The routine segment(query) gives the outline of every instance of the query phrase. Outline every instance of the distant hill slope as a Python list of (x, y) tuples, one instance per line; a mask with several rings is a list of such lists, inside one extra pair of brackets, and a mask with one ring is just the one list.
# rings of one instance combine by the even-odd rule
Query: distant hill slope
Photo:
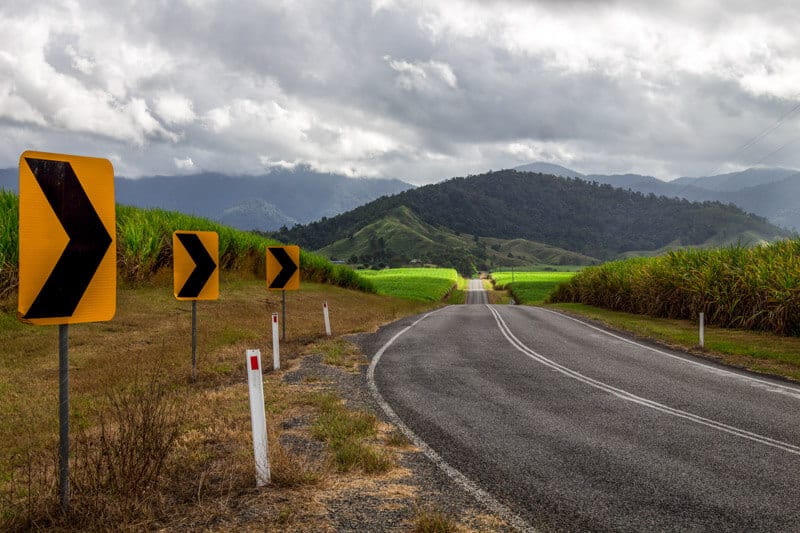
[(675, 242), (685, 245), (699, 245), (709, 241), (730, 241), (747, 232), (766, 240), (787, 236), (786, 232), (733, 206), (710, 202), (699, 204), (677, 199), (651, 196), (585, 181), (541, 174), (504, 170), (465, 178), (456, 178), (382, 198), (343, 214), (274, 234), (281, 240), (296, 242), (312, 249), (321, 249), (354, 234), (364, 227), (381, 219), (392, 209), (405, 206), (424, 222), (435, 227), (449, 228), (452, 232), (503, 239), (522, 239), (543, 243), (601, 259), (609, 259), (631, 250), (654, 250)]
[(654, 177), (635, 174), (614, 175), (594, 174), (585, 175), (563, 167), (547, 163), (533, 163), (517, 167), (516, 170), (537, 169), (552, 169), (552, 172), (539, 171), (567, 177), (579, 177), (587, 181), (593, 181), (639, 192), (677, 198), (684, 198), (691, 201), (718, 201), (724, 203), (732, 203), (747, 211), (767, 218), (771, 223), (800, 232), (800, 172), (794, 169), (780, 168), (752, 168), (738, 172), (701, 177), (683, 177), (670, 181), (663, 181)]
[[(280, 228), (336, 215), (385, 195), (406, 190), (414, 186), (399, 180), (384, 179), (350, 178), (341, 175), (317, 173), (307, 168), (300, 168), (293, 170), (276, 170), (261, 176), (231, 176), (215, 173), (203, 173), (194, 175), (145, 177), (137, 179), (117, 177), (115, 181), (117, 203), (142, 207), (156, 207), (206, 217), (245, 230), (273, 231)], [(18, 191), (18, 169), (1, 169), (0, 174), (0, 188)]]
[(353, 263), (396, 266), (406, 265), (414, 261), (422, 263), (433, 263), (456, 268), (461, 272), (470, 273), (473, 264), (481, 270), (488, 270), (495, 267), (540, 264), (555, 264), (586, 265), (598, 263), (597, 259), (558, 248), (520, 239), (506, 240), (475, 236), (463, 233), (457, 234), (445, 228), (433, 226), (424, 222), (407, 207), (402, 205), (390, 210), (382, 217), (363, 227), (354, 233), (317, 251), (331, 259), (343, 259)]

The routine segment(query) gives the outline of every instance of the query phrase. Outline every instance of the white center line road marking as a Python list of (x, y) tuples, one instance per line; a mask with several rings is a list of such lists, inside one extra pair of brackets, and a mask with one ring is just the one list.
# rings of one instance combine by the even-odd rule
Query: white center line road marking
[(430, 312), (424, 315), (408, 326), (397, 333), (378, 350), (372, 359), (367, 372), (367, 380), (369, 388), (374, 398), (390, 421), (418, 448), (439, 468), (470, 495), (517, 530), (527, 532), (536, 532), (534, 528), (509, 508), (501, 503), (458, 470), (450, 465), (421, 438), (408, 427), (382, 397), (375, 381), (375, 369), (383, 354), (395, 341), (409, 330), (428, 317), (447, 307)]
[(566, 376), (607, 392), (623, 400), (628, 401), (677, 417), (682, 418), (727, 433), (772, 447), (780, 449), (792, 454), (800, 455), (800, 447), (775, 439), (754, 433), (685, 411), (673, 408), (663, 404), (638, 396), (624, 390), (594, 379), (559, 364), (536, 352), (525, 345), (511, 332), (508, 326), (494, 307), (487, 305), (494, 317), (500, 330), (513, 347), (530, 358)]

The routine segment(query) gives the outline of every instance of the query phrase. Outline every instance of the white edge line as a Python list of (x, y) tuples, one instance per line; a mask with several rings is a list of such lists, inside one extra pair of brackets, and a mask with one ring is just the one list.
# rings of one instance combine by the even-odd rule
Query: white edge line
[(378, 389), (374, 377), (376, 366), (387, 349), (401, 336), (420, 322), (443, 308), (441, 308), (424, 315), (396, 334), (379, 349), (372, 358), (367, 373), (368, 386), (374, 398), (390, 421), (441, 470), (457, 484), (479, 502), (519, 531), (533, 532), (537, 531), (510, 509), (449, 464), (421, 438), (412, 431), (400, 418), (383, 398)]
[(724, 432), (749, 440), (788, 452), (795, 455), (800, 455), (800, 447), (707, 418), (641, 397), (624, 390), (586, 376), (559, 364), (536, 352), (524, 344), (514, 335), (497, 310), (487, 305), (493, 315), (501, 332), (513, 347), (530, 358), (563, 374), (568, 377), (609, 393), (621, 399), (667, 414), (681, 418)]
[(632, 340), (613, 333), (602, 328), (593, 325), (564, 313), (542, 307), (535, 307), (535, 308), (579, 323), (587, 327), (619, 340), (653, 352), (668, 357), (681, 361), (687, 364), (698, 366), (713, 372), (727, 374), (743, 380), (751, 381), (772, 387), (791, 391), (794, 395), (800, 394), (800, 390), (795, 387), (761, 379), (715, 366), (692, 360), (687, 357), (678, 356), (659, 349)]

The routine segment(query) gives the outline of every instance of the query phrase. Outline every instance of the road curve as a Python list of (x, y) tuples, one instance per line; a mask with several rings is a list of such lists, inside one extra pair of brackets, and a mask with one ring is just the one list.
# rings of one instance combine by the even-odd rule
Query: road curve
[(463, 305), (447, 307), (429, 315), (394, 323), (366, 341), (365, 348), (376, 354), (369, 374), (380, 396), (402, 422), (446, 463), (533, 527), (548, 530), (696, 530), (783, 531), (800, 529), (800, 424), (800, 388), (696, 360), (684, 354), (643, 345), (546, 309), (520, 306)]

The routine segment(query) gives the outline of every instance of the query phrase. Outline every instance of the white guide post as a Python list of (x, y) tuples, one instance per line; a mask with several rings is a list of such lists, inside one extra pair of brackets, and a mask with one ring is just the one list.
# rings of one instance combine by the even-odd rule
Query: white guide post
[(699, 316), (699, 345), (701, 348), (704, 347), (704, 313), (700, 311)]
[(268, 454), (268, 446), (261, 363), (261, 357), (260, 350), (246, 350), (246, 361), (248, 372), (248, 379), (251, 419), (256, 472), (256, 485), (260, 487), (270, 483), (270, 468)]
[(331, 335), (331, 330), (329, 312), (328, 306), (326, 300), (323, 305), (323, 311), (324, 319), (326, 334), (329, 338)]
[(273, 350), (273, 370), (280, 370), (279, 332), (278, 317), (278, 313), (272, 313), (272, 328)]

